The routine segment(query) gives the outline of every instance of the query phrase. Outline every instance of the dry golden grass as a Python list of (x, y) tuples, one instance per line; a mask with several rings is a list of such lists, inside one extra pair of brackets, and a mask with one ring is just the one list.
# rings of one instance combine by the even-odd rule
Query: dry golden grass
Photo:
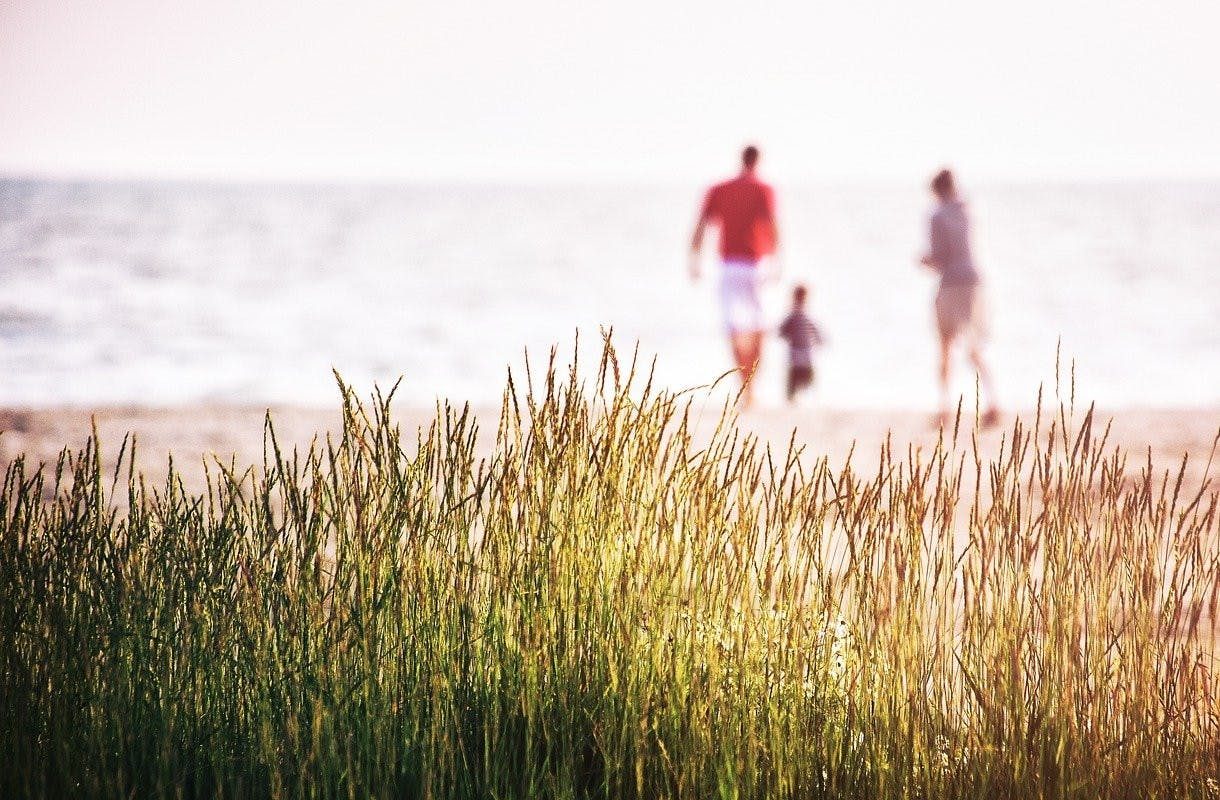
[(8, 469), (0, 501), (0, 793), (5, 796), (446, 797), (1220, 797), (1217, 689), (1212, 650), (1220, 579), (1216, 490), (1129, 465), (1085, 412), (1077, 421), (1063, 408), (1028, 430), (1015, 422), (998, 457), (978, 458), (965, 420), (930, 452), (889, 445), (866, 475), (791, 448), (777, 452), (725, 419), (709, 439), (691, 436), (690, 397), (656, 390), (608, 348), (590, 383), (552, 368), (533, 385), (508, 387), (491, 457), (476, 457), (476, 420), (462, 410), (444, 407), (418, 441), (404, 441), (380, 395), (363, 405), (346, 389), (343, 430), (305, 452), (281, 453), (269, 420), (263, 469), (212, 468), (208, 492), (190, 495), (174, 475), (154, 488), (129, 469), (103, 475), (96, 441), (41, 472), (18, 460)]

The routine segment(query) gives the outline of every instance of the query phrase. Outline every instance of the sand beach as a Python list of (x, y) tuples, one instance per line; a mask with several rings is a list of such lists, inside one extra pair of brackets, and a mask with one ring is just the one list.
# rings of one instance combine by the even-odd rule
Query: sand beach
[[(340, 426), (340, 410), (285, 406), (198, 405), (179, 407), (112, 406), (93, 409), (58, 407), (0, 409), (0, 464), (6, 466), (23, 453), (27, 462), (54, 464), (62, 448), (80, 449), (96, 425), (105, 464), (113, 464), (126, 434), (135, 435), (138, 467), (151, 481), (163, 481), (170, 456), (189, 489), (197, 491), (204, 487), (204, 464), (219, 461), (245, 467), (263, 464), (264, 421), (269, 414), (282, 449), (307, 448), (315, 436), (322, 438)], [(741, 430), (755, 434), (776, 449), (786, 450), (790, 438), (805, 448), (805, 459), (827, 456), (832, 467), (842, 466), (850, 454), (854, 466), (865, 471), (875, 466), (882, 445), (888, 436), (896, 453), (909, 448), (932, 450), (940, 433), (927, 413), (908, 411), (808, 409), (758, 409), (739, 416)], [(1133, 473), (1150, 461), (1158, 475), (1167, 472), (1176, 475), (1186, 457), (1185, 486), (1199, 489), (1220, 430), (1220, 406), (1170, 409), (1098, 409), (1095, 413), (1096, 436), (1110, 423), (1108, 449), (1117, 448), (1127, 455), (1128, 470)], [(1002, 443), (1010, 439), (1015, 417), (1032, 426), (1035, 413), (1031, 410), (1006, 414), (1001, 425), (977, 433), (978, 452), (985, 458), (997, 453)], [(435, 408), (415, 407), (395, 408), (393, 418), (406, 434), (426, 427), (436, 418)], [(499, 411), (491, 406), (471, 409), (480, 424), (479, 448), (482, 454), (491, 453)], [(710, 403), (696, 417), (696, 437), (711, 435), (720, 407)], [(963, 418), (959, 434), (959, 447), (972, 449), (972, 420)], [(1044, 409), (1042, 431), (1046, 432), (1049, 415)], [(1084, 416), (1084, 409), (1075, 409), (1077, 422)]]

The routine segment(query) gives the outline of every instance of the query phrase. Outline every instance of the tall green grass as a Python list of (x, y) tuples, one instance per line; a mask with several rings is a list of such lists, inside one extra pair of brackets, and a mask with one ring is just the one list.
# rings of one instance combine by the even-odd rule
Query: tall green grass
[(154, 487), (134, 472), (130, 448), (105, 472), (96, 439), (44, 470), (18, 460), (6, 471), (0, 503), (0, 797), (588, 797), (1111, 798), (1220, 797), (1220, 720), (1212, 651), (1220, 577), (1216, 491), (1126, 464), (1089, 413), (1074, 425), (1065, 409), (1029, 428), (1014, 422), (997, 456), (983, 460), (964, 425), (927, 452), (886, 444), (876, 468), (863, 473), (791, 447), (778, 452), (739, 430), (727, 414), (711, 434), (694, 434), (698, 397), (657, 390), (608, 350), (590, 382), (552, 369), (529, 388), (509, 385), (491, 456), (478, 458), (476, 422), (465, 409), (440, 407), (431, 428), (404, 439), (381, 395), (364, 404), (344, 388), (342, 432), (302, 452), (282, 452), (269, 419), (262, 468), (212, 467), (206, 494), (188, 493), (176, 472)]

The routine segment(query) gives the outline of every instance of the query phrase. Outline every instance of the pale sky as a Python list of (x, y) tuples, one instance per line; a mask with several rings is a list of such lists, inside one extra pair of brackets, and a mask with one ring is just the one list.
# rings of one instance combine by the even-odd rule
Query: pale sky
[(297, 0), (179, 3), (156, 0), (0, 0), (0, 173), (73, 176), (317, 179), (680, 180), (724, 172), (746, 140), (762, 145), (768, 175), (793, 179), (920, 179), (945, 162), (978, 179), (1220, 178), (1220, 3), (1176, 0), (1034, 0), (1030, 2), (719, 2), (491, 0), (308, 3)]

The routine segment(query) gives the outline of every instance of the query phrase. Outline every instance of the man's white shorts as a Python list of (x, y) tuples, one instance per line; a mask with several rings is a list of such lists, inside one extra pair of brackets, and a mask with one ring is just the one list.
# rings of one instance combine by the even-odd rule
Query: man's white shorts
[(728, 334), (760, 332), (765, 328), (762, 307), (760, 298), (761, 272), (756, 264), (745, 262), (725, 261), (722, 266), (720, 289), (720, 301), (725, 326)]

